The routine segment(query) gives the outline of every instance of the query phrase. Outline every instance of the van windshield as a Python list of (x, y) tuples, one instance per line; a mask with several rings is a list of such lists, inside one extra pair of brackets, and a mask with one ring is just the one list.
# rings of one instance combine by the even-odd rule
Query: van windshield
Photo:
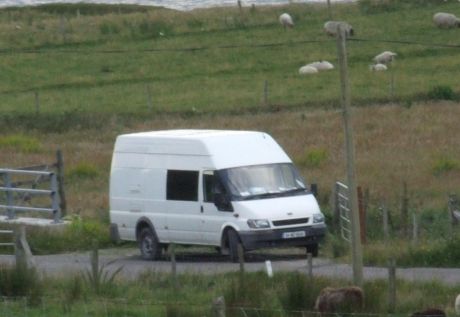
[(232, 200), (246, 200), (305, 194), (307, 190), (304, 181), (292, 163), (279, 163), (272, 164), (248, 166), (219, 170), (218, 173), (221, 180), (230, 192)]

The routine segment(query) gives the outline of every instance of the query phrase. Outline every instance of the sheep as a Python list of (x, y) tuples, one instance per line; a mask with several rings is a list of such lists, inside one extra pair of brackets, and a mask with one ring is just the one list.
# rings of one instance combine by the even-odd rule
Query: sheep
[(351, 25), (346, 22), (342, 21), (329, 21), (324, 24), (324, 30), (328, 35), (333, 36), (337, 36), (337, 31), (340, 24), (341, 28), (345, 30), (346, 38), (350, 37), (354, 35), (354, 31)]
[(460, 294), (456, 297), (455, 304), (455, 311), (457, 315), (460, 315)]
[(300, 67), (299, 69), (299, 73), (300, 75), (313, 74), (318, 73), (318, 69), (314, 67), (307, 65)]
[(334, 69), (334, 65), (327, 61), (323, 61), (321, 60), (319, 61), (313, 62), (309, 64), (305, 65), (308, 66), (310, 66), (315, 68), (319, 71), (328, 70)]
[(373, 58), (373, 61), (377, 64), (388, 64), (394, 60), (395, 56), (397, 56), (397, 54), (393, 52), (389, 51), (385, 51), (377, 55)]
[(377, 63), (379, 64), (370, 65), (370, 70), (373, 71), (386, 71), (388, 69), (386, 65), (385, 64)]
[(284, 28), (286, 29), (286, 27), (292, 28), (294, 27), (294, 23), (292, 18), (288, 13), (284, 13), (280, 15), (279, 20), (279, 21)]
[(433, 19), (434, 24), (439, 28), (444, 28), (446, 29), (451, 28), (460, 27), (460, 19), (458, 18), (453, 14), (441, 12), (437, 12), (439, 13), (434, 14)]
[(419, 312), (416, 312), (411, 315), (411, 317), (446, 317), (446, 315), (444, 311), (436, 308), (428, 308), (423, 311)]
[(354, 312), (361, 311), (364, 307), (364, 295), (363, 291), (360, 287), (354, 286), (349, 287), (337, 288), (325, 287), (327, 288), (322, 289), (316, 300), (315, 305), (315, 310), (321, 314), (342, 312), (340, 313), (349, 312)]

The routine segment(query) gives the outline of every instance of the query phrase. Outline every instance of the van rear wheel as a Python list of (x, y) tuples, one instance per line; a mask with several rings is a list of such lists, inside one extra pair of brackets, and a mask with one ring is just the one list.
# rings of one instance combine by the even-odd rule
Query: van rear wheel
[(238, 249), (241, 244), (239, 237), (236, 231), (230, 229), (227, 233), (228, 245), (230, 260), (235, 263), (239, 261)]
[(147, 227), (142, 229), (139, 235), (139, 246), (142, 258), (146, 260), (157, 260), (161, 257), (161, 253), (162, 249), (156, 236), (153, 231), (150, 227)]

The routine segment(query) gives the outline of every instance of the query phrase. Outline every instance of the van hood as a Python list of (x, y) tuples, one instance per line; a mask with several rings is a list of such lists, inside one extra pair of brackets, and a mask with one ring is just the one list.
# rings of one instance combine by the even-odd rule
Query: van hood
[(313, 194), (309, 194), (305, 195), (301, 195), (285, 197), (280, 197), (242, 201), (231, 201), (236, 214), (237, 212), (241, 218), (254, 219), (269, 219), (270, 221), (294, 219), (307, 217), (312, 218), (313, 214), (320, 213), (320, 208)]

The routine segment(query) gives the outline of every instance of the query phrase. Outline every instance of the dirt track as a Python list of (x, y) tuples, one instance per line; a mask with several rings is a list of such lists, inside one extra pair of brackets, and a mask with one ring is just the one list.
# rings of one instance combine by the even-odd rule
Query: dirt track
[[(123, 267), (122, 273), (125, 278), (132, 279), (137, 277), (139, 273), (149, 269), (161, 272), (171, 272), (171, 264), (166, 257), (159, 261), (152, 262), (141, 260), (138, 249), (121, 249), (100, 250), (100, 263), (114, 262), (107, 267), (114, 270), (121, 266)], [(208, 250), (189, 250), (177, 252), (177, 272), (183, 272), (207, 274), (215, 274), (239, 270), (239, 264), (229, 262), (226, 257)], [(37, 268), (46, 275), (53, 276), (72, 274), (88, 269), (90, 265), (89, 252), (76, 253), (56, 255), (34, 256), (33, 260)], [(265, 270), (265, 261), (270, 259), (275, 274), (280, 271), (297, 271), (307, 273), (307, 263), (305, 255), (293, 252), (285, 253), (248, 253), (244, 270), (251, 272)], [(415, 281), (439, 280), (447, 284), (455, 285), (460, 283), (460, 268), (443, 269), (439, 268), (397, 268), (397, 278)], [(313, 275), (346, 278), (352, 278), (352, 270), (350, 265), (334, 263), (330, 260), (316, 257), (313, 261)], [(387, 278), (387, 268), (367, 267), (363, 269), (365, 279)], [(14, 257), (6, 255), (0, 255), (0, 263), (10, 263), (14, 261)]]

